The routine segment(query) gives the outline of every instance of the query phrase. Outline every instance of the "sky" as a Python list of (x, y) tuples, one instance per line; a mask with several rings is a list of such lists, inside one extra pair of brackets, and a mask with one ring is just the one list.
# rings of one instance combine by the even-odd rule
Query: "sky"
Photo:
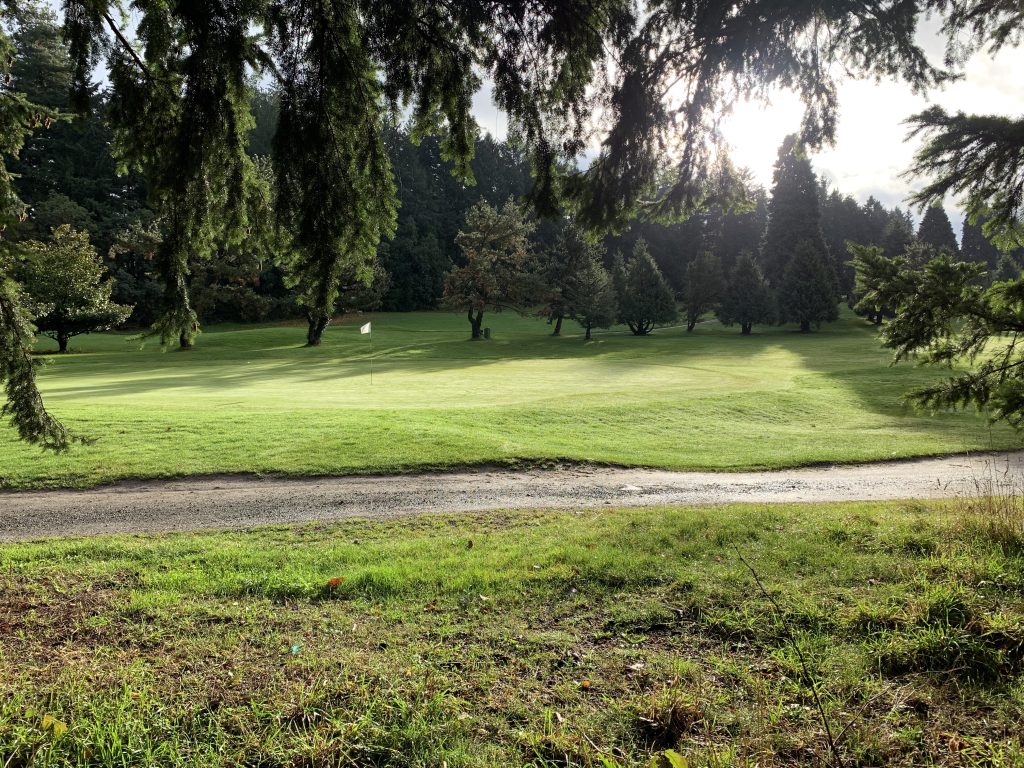
[[(888, 206), (905, 205), (905, 198), (922, 182), (901, 177), (908, 167), (921, 140), (908, 140), (905, 119), (935, 103), (951, 111), (1018, 116), (1024, 114), (1024, 49), (1005, 49), (994, 56), (986, 52), (977, 53), (965, 64), (963, 79), (922, 96), (913, 94), (904, 83), (845, 80), (839, 87), (840, 117), (835, 145), (811, 155), (817, 173), (845, 194), (850, 194), (862, 202), (872, 195)], [(722, 130), (736, 164), (750, 169), (756, 182), (770, 189), (774, 159), (784, 136), (799, 129), (802, 107), (798, 97), (786, 91), (772, 94), (770, 104), (742, 102), (723, 122)], [(485, 88), (474, 100), (474, 111), (482, 128), (501, 137), (505, 134), (505, 120), (490, 100), (490, 93)], [(934, 22), (923, 24), (917, 39), (937, 64), (942, 62), (943, 45)], [(955, 201), (947, 201), (946, 209), (959, 236), (963, 217)]]

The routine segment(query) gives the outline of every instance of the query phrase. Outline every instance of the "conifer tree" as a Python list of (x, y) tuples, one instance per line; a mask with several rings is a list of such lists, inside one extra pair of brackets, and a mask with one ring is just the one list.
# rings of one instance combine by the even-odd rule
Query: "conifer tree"
[(644, 241), (638, 240), (626, 269), (623, 293), (619, 308), (621, 320), (627, 324), (634, 335), (641, 336), (648, 335), (656, 325), (668, 323), (677, 319), (678, 315), (674, 297), (671, 290), (650, 254)]
[(1021, 267), (1018, 261), (1010, 254), (1003, 254), (999, 257), (993, 278), (993, 282), (999, 282), (1018, 281), (1021, 277)]
[(115, 303), (111, 300), (112, 282), (106, 278), (101, 258), (89, 241), (88, 233), (75, 231), (67, 224), (53, 230), (52, 240), (48, 242), (28, 241), (22, 244), (20, 265), (18, 271), (19, 281), (34, 305), (37, 330), (54, 339), (61, 353), (68, 352), (68, 341), (75, 336), (111, 329), (120, 325), (131, 315), (132, 307)]
[(815, 241), (802, 241), (796, 245), (796, 250), (784, 276), (779, 292), (779, 301), (781, 321), (798, 323), (802, 333), (810, 332), (812, 326), (827, 321), (833, 321), (838, 318), (837, 297), (826, 256)]
[(566, 293), (568, 312), (585, 330), (585, 341), (591, 340), (593, 328), (609, 328), (615, 323), (618, 312), (616, 292), (609, 274), (595, 254), (591, 254), (570, 278)]
[(553, 248), (546, 254), (540, 277), (543, 283), (544, 305), (541, 311), (553, 325), (552, 336), (560, 336), (563, 319), (571, 314), (573, 304), (568, 295), (576, 274), (590, 262), (601, 257), (601, 249), (594, 239), (571, 223), (564, 226)]
[(823, 257), (826, 270), (835, 293), (838, 286), (822, 231), (818, 184), (804, 145), (797, 136), (791, 135), (784, 140), (779, 150), (774, 172), (772, 193), (768, 205), (768, 221), (761, 249), (761, 262), (765, 277), (772, 286), (781, 286), (800, 243), (808, 243), (810, 248)]
[(917, 238), (921, 243), (931, 246), (939, 254), (946, 253), (955, 259), (959, 257), (959, 247), (950, 221), (944, 209), (938, 205), (933, 205), (926, 210), (918, 229)]
[(886, 256), (893, 257), (904, 254), (910, 246), (917, 241), (910, 221), (907, 216), (898, 211), (891, 219), (885, 228), (881, 242), (879, 244)]
[(445, 307), (454, 311), (466, 312), (471, 328), (471, 339), (476, 340), (483, 338), (482, 325), (485, 310), (501, 312), (504, 308), (520, 311), (529, 298), (527, 274), (531, 257), (529, 239), (534, 225), (527, 220), (524, 208), (509, 199), (500, 210), (482, 200), (468, 212), (464, 228), (458, 234), (457, 241), (466, 263), (448, 274), (443, 301)]
[(1000, 257), (999, 251), (983, 233), (983, 222), (972, 223), (969, 219), (965, 219), (963, 226), (961, 248), (961, 258), (966, 261), (970, 261), (983, 264), (990, 273), (995, 271)]
[(774, 322), (775, 312), (775, 302), (770, 290), (756, 262), (748, 253), (741, 256), (726, 280), (717, 312), (718, 319), (723, 325), (730, 326), (738, 323), (742, 335), (750, 335), (755, 324), (766, 324)]
[(720, 298), (723, 286), (723, 279), (721, 265), (717, 256), (711, 252), (705, 252), (692, 261), (687, 267), (686, 276), (685, 305), (686, 309), (687, 331), (692, 331), (703, 315), (712, 310)]

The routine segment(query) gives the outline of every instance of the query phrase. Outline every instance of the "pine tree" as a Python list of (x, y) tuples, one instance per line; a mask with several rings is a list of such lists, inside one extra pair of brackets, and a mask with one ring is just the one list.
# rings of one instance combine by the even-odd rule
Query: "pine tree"
[(754, 324), (766, 324), (774, 321), (775, 313), (775, 303), (770, 290), (757, 264), (749, 254), (743, 254), (726, 280), (716, 316), (722, 324), (728, 326), (739, 323), (742, 335), (750, 335)]
[(650, 254), (643, 240), (637, 242), (630, 260), (627, 266), (622, 297), (619, 308), (621, 320), (627, 324), (634, 335), (641, 336), (648, 335), (656, 325), (671, 322), (677, 319), (678, 315), (674, 297), (671, 290)]
[(765, 277), (772, 286), (781, 286), (799, 244), (806, 243), (824, 258), (825, 267), (836, 292), (838, 285), (829, 257), (821, 226), (818, 185), (805, 147), (796, 136), (788, 136), (780, 147), (774, 173), (773, 189), (768, 205), (768, 221), (761, 249), (761, 262)]
[(692, 331), (703, 315), (712, 310), (719, 299), (723, 288), (723, 281), (721, 265), (717, 256), (710, 252), (705, 252), (688, 265), (686, 275), (685, 305), (686, 309), (687, 331)]
[(78, 335), (107, 330), (121, 325), (131, 314), (132, 307), (118, 304), (111, 300), (112, 284), (106, 277), (101, 258), (90, 243), (88, 233), (75, 231), (67, 224), (54, 229), (50, 242), (28, 241), (23, 244), (21, 263), (18, 270), (19, 280), (36, 309), (35, 325), (39, 331), (57, 341), (60, 353), (67, 353), (69, 340)]
[(534, 225), (527, 220), (524, 209), (509, 199), (499, 211), (483, 200), (467, 212), (465, 227), (458, 233), (457, 242), (464, 255), (465, 264), (449, 273), (446, 282), (443, 302), (445, 307), (454, 311), (465, 311), (471, 327), (471, 338), (476, 341), (482, 338), (482, 324), (485, 310), (500, 311), (507, 308), (519, 311), (529, 298), (526, 276), (531, 256), (528, 240)]
[(610, 276), (599, 259), (592, 253), (571, 277), (568, 283), (566, 294), (569, 315), (585, 329), (585, 340), (589, 341), (592, 337), (592, 328), (609, 328), (615, 323), (618, 312), (618, 304), (615, 290)]
[(797, 244), (793, 258), (785, 274), (779, 293), (780, 314), (783, 322), (797, 322), (802, 333), (810, 332), (812, 324), (817, 325), (824, 321), (833, 321), (838, 318), (837, 297), (834, 292), (832, 276), (825, 255), (815, 241), (804, 241)]
[(921, 243), (933, 247), (937, 253), (946, 253), (955, 259), (959, 257), (959, 247), (950, 220), (942, 207), (937, 205), (928, 208), (923, 217), (918, 230), (917, 238)]

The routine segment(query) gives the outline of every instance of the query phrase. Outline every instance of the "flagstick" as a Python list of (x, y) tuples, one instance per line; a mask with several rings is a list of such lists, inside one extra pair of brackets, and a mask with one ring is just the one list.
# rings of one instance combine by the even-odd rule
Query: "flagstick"
[(372, 328), (369, 334), (370, 356), (370, 384), (372, 387), (373, 377), (373, 355), (372, 332)]

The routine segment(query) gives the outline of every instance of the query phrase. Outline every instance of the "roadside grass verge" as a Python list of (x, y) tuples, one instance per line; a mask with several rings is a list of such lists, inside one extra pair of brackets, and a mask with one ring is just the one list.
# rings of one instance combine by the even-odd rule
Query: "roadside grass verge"
[(0, 427), (0, 488), (83, 487), (125, 479), (232, 473), (353, 474), (560, 461), (687, 469), (741, 470), (791, 467), (826, 462), (855, 462), (1021, 447), (1020, 435), (973, 412), (917, 413), (901, 401), (907, 391), (947, 373), (905, 365), (891, 367), (874, 328), (850, 314), (810, 335), (787, 328), (761, 328), (750, 338), (715, 323), (702, 323), (692, 334), (673, 327), (639, 339), (622, 332), (603, 333), (587, 345), (571, 323), (559, 339), (542, 320), (505, 313), (489, 318), (495, 337), (489, 342), (469, 342), (463, 316), (439, 313), (373, 314), (373, 384), (369, 381), (370, 346), (357, 327), (372, 316), (352, 317), (330, 327), (322, 348), (302, 348), (303, 329), (294, 325), (210, 327), (193, 351), (162, 351), (154, 342), (141, 349), (122, 334), (99, 334), (75, 339), (75, 355), (48, 355), (39, 377), (48, 407), (72, 429), (96, 442), (55, 457), (23, 444), (6, 424)]
[[(659, 750), (676, 749), (694, 766), (774, 766), (828, 764), (826, 737), (784, 629), (794, 632), (818, 686), (846, 765), (1024, 765), (1024, 549), (1017, 498), (997, 525), (979, 501), (494, 513), (207, 533), (58, 540), (0, 546), (0, 766), (560, 766), (644, 766)], [(739, 555), (752, 564), (782, 609), (781, 616), (761, 597)]]

